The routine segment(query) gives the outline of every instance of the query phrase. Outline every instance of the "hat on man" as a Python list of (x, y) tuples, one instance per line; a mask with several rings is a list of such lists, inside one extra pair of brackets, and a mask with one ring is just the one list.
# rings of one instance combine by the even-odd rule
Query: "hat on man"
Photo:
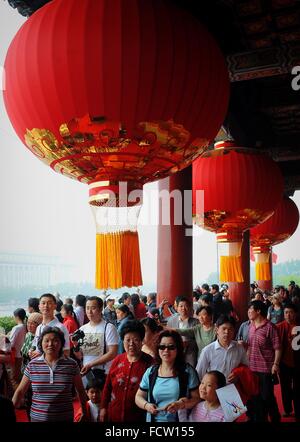
[(34, 312), (30, 314), (28, 318), (31, 322), (35, 322), (38, 326), (39, 325), (42, 323), (43, 319), (43, 318), (42, 314), (37, 312)]

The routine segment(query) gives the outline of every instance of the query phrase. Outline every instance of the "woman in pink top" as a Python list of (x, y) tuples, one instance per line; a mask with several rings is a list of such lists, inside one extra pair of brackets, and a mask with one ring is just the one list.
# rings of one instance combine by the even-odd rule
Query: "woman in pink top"
[(200, 384), (199, 388), (200, 398), (203, 400), (197, 404), (192, 410), (188, 420), (191, 422), (225, 422), (224, 414), (219, 401), (218, 397), (216, 393), (216, 389), (226, 386), (226, 378), (220, 371), (214, 370), (215, 371), (210, 371), (205, 374)]

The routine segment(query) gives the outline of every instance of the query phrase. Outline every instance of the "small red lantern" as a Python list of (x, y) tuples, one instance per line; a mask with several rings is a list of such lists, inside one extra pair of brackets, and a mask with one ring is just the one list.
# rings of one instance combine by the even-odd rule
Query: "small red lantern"
[(299, 221), (299, 211), (294, 201), (288, 197), (283, 197), (281, 201), (278, 205), (273, 215), (264, 222), (250, 229), (250, 240), (255, 260), (256, 281), (271, 281), (271, 275), (269, 261), (273, 246), (277, 245), (285, 241), (291, 237), (297, 229)]
[[(243, 282), (241, 263), (241, 252), (242, 234), (246, 230), (271, 216), (282, 196), (283, 188), (283, 179), (279, 167), (271, 158), (254, 150), (238, 147), (232, 142), (221, 142), (216, 144), (214, 150), (207, 152), (193, 163), (193, 212), (196, 224), (205, 229), (216, 233), (220, 257), (220, 282)], [(196, 191), (204, 191), (203, 198), (201, 193)]]
[[(8, 115), (16, 132), (33, 154), (55, 171), (90, 185), (90, 204), (101, 206), (119, 202), (118, 182), (127, 182), (129, 189), (142, 189), (143, 184), (169, 175), (186, 167), (207, 148), (222, 124), (227, 108), (229, 92), (228, 74), (223, 57), (214, 40), (195, 18), (165, 1), (146, 0), (53, 0), (33, 14), (21, 28), (12, 42), (5, 61), (6, 83), (4, 99)], [(102, 265), (97, 265), (96, 287), (103, 288), (142, 284), (140, 266), (130, 264), (139, 262), (138, 236), (135, 228), (130, 234), (125, 230), (117, 232), (98, 231), (97, 242), (97, 256)], [(129, 248), (128, 237), (136, 244)], [(127, 279), (129, 268), (133, 276)]]

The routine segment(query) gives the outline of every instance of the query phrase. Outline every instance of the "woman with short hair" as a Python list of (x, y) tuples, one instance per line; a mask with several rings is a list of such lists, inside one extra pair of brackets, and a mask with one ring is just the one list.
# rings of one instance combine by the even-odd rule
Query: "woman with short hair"
[(125, 352), (117, 356), (113, 362), (107, 377), (102, 395), (100, 415), (100, 421), (117, 422), (138, 422), (145, 420), (145, 411), (137, 407), (135, 403), (135, 395), (143, 375), (146, 370), (153, 362), (152, 357), (142, 351), (142, 343), (144, 338), (145, 332), (144, 326), (138, 321), (134, 320), (129, 320), (121, 332), (121, 337), (124, 344)]
[(200, 323), (193, 327), (185, 329), (175, 329), (180, 335), (191, 339), (195, 339), (198, 349), (198, 359), (199, 359), (201, 352), (204, 347), (212, 342), (216, 339), (216, 331), (213, 322), (213, 309), (209, 306), (202, 306), (197, 309), (196, 314)]
[(72, 398), (72, 386), (74, 385), (78, 393), (82, 409), (86, 411), (86, 394), (82, 382), (78, 367), (75, 361), (63, 355), (63, 349), (65, 342), (64, 334), (58, 327), (46, 327), (41, 334), (38, 343), (38, 347), (42, 355), (31, 360), (25, 369), (21, 382), (12, 399), (15, 407), (19, 405), (29, 387), (32, 386), (32, 403), (30, 413), (31, 421), (36, 422), (56, 422), (61, 421), (68, 422), (72, 422), (74, 418), (74, 414)]
[(23, 375), (25, 369), (31, 358), (30, 359), (29, 352), (31, 348), (32, 350), (32, 342), (35, 336), (35, 333), (37, 328), (42, 322), (43, 318), (41, 313), (34, 312), (29, 315), (26, 325), (27, 329), (27, 331), (23, 345), (21, 348), (20, 352), (22, 357), (22, 368), (21, 370)]
[(118, 304), (116, 308), (117, 324), (118, 325), (116, 325), (119, 338), (118, 339), (118, 354), (120, 354), (124, 352), (123, 340), (121, 338), (121, 334), (122, 330), (126, 325), (128, 321), (134, 319), (134, 317), (130, 310), (128, 306), (124, 304)]

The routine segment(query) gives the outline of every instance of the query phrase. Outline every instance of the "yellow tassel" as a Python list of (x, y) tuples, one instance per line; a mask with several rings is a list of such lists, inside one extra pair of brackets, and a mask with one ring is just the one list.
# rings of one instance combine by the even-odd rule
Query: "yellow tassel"
[(220, 281), (223, 282), (244, 282), (244, 280), (242, 270), (242, 265), (241, 256), (220, 256)]
[(257, 281), (271, 281), (270, 266), (269, 262), (256, 262), (255, 268), (256, 278)]
[(96, 264), (95, 287), (99, 289), (116, 289), (125, 286), (129, 287), (142, 285), (142, 279), (140, 261), (138, 232), (124, 231), (126, 232), (118, 232), (96, 235)]

